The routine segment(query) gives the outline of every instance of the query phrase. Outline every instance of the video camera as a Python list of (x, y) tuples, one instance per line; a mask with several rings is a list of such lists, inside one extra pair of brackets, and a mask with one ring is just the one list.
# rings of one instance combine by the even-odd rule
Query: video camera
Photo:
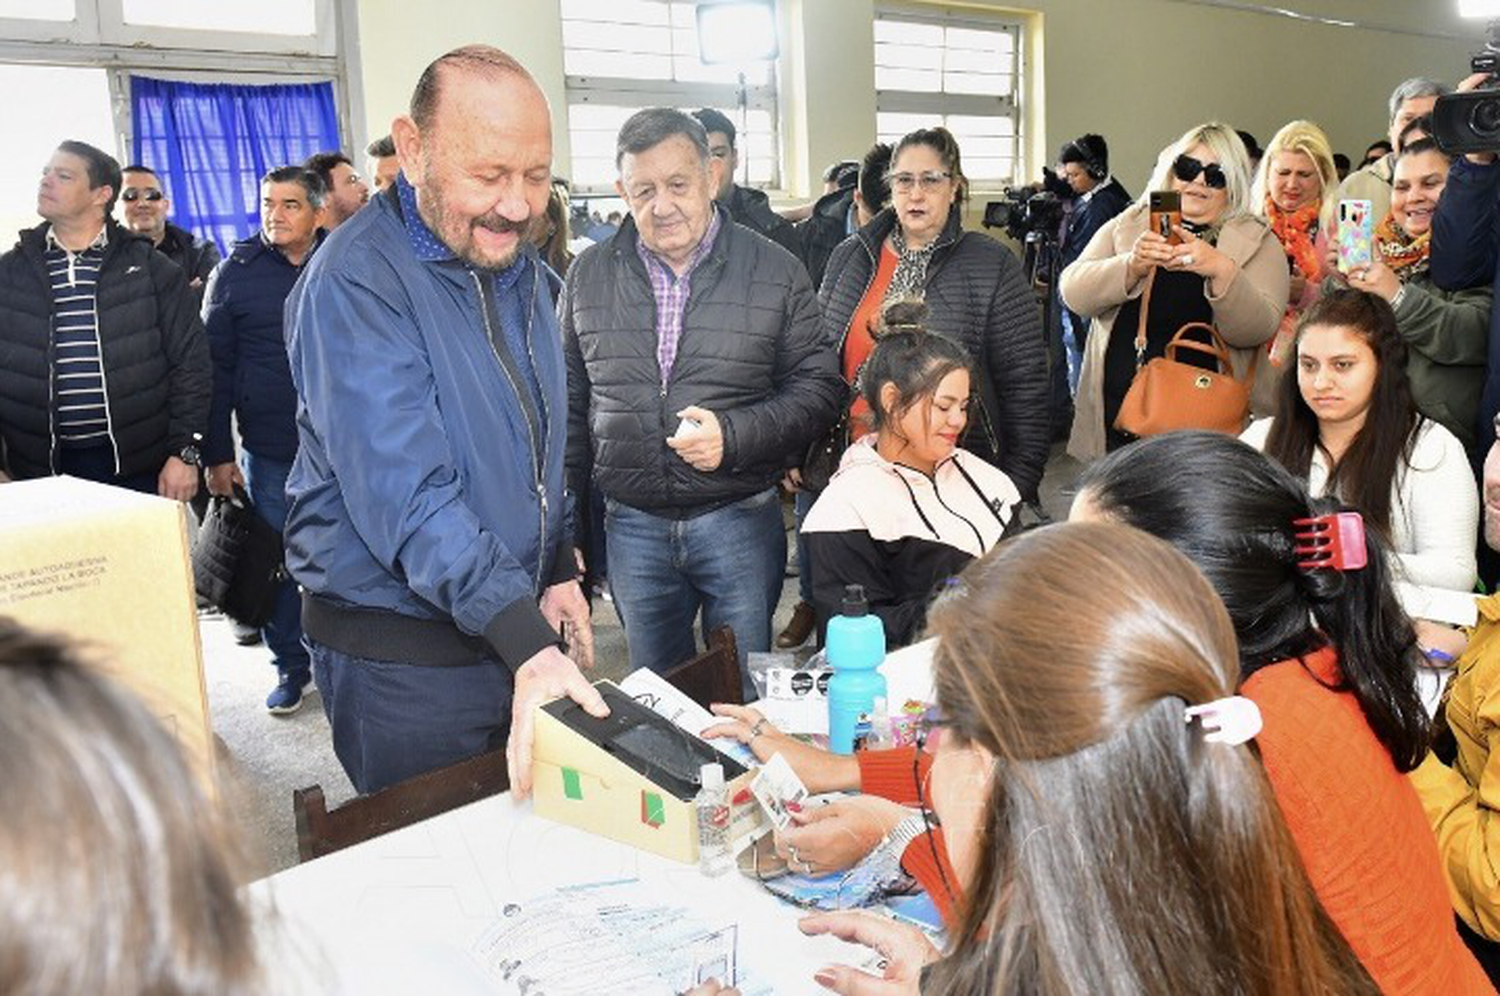
[(1489, 76), (1477, 90), (1446, 95), (1438, 99), (1433, 111), (1433, 137), (1441, 148), (1450, 155), (1487, 151), (1500, 151), (1500, 18), (1487, 22), (1485, 47), (1471, 57), (1471, 73), (1485, 73)]
[(1055, 193), (1033, 185), (1019, 188), (1004, 188), (1001, 200), (989, 201), (986, 205), (982, 224), (987, 228), (1003, 228), (1012, 239), (1021, 243), (1043, 239), (1055, 242), (1064, 212), (1063, 203)]

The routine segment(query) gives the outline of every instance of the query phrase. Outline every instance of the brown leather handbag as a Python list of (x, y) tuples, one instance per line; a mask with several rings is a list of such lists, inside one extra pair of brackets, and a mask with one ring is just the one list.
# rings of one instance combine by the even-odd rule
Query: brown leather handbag
[[(1183, 429), (1207, 429), (1236, 435), (1243, 430), (1248, 415), (1250, 388), (1253, 384), (1258, 350), (1243, 381), (1234, 377), (1229, 348), (1214, 326), (1198, 322), (1183, 324), (1166, 347), (1163, 356), (1144, 362), (1147, 339), (1147, 314), (1155, 273), (1154, 269), (1142, 297), (1135, 347), (1137, 360), (1136, 374), (1118, 412), (1113, 427), (1138, 438)], [(1211, 370), (1178, 360), (1180, 350), (1188, 350), (1214, 357), (1217, 365)], [(1207, 343), (1186, 337), (1193, 332), (1206, 332), (1211, 340)]]

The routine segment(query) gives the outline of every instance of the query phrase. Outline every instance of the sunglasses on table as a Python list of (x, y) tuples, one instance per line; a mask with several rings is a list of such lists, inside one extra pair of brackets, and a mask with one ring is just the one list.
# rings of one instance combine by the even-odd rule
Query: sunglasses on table
[(121, 195), (121, 199), (126, 202), (134, 202), (141, 199), (151, 202), (159, 202), (164, 198), (164, 194), (161, 190), (151, 189), (144, 190), (132, 188), (124, 191)]
[(1173, 174), (1184, 183), (1192, 182), (1202, 173), (1203, 181), (1210, 188), (1222, 190), (1227, 187), (1227, 177), (1219, 163), (1205, 164), (1193, 157), (1185, 155), (1179, 155), (1172, 164)]

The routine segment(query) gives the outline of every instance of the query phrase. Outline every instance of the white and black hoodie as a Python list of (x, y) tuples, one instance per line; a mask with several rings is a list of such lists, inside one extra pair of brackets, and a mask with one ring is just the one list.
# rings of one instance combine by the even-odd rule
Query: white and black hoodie
[(961, 448), (937, 466), (933, 476), (886, 460), (876, 452), (874, 433), (849, 446), (834, 477), (806, 516), (802, 528), (812, 572), (814, 604), (821, 634), (829, 618), (840, 611), (845, 584), (863, 584), (871, 610), (884, 621), (888, 647), (900, 647), (921, 635), (928, 605), (939, 591), (973, 559), (985, 553), (1012, 530), (1020, 494), (1007, 474)]

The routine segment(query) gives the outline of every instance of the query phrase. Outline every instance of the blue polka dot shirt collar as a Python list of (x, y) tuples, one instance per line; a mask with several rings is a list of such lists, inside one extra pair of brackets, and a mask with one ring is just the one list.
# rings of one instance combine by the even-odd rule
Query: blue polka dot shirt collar
[[(456, 255), (427, 227), (418, 210), (415, 188), (409, 183), (403, 173), (398, 172), (396, 181), (403, 218), (413, 250), (419, 260), (427, 262), (441, 262), (457, 259)], [(528, 259), (524, 249), (512, 265), (494, 273), (497, 291), (505, 291), (515, 284), (527, 267)]]

